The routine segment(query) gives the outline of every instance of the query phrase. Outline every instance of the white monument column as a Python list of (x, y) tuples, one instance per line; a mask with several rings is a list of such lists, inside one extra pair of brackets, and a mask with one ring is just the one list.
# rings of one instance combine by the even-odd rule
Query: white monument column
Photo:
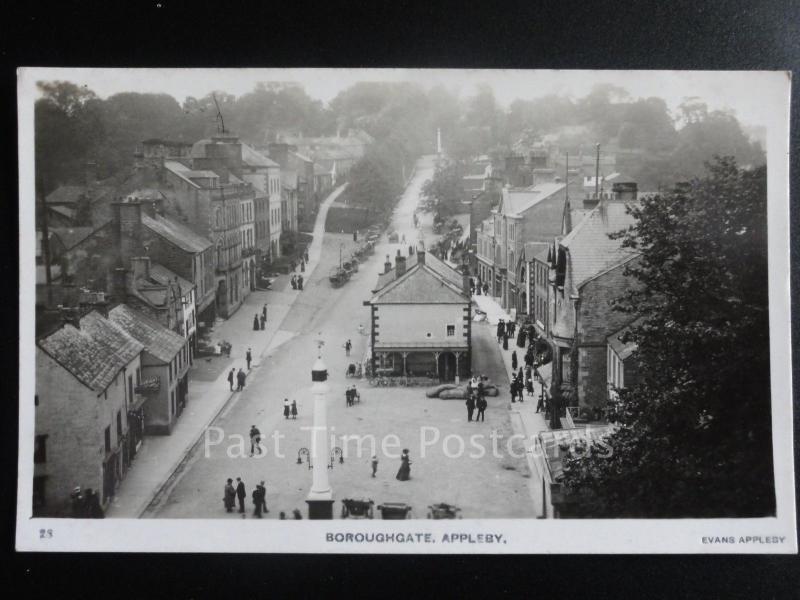
[(441, 133), (441, 129), (437, 127), (437, 154), (441, 155), (442, 154)]
[(312, 393), (314, 400), (313, 427), (311, 437), (312, 485), (306, 501), (308, 505), (309, 519), (333, 519), (333, 496), (328, 475), (328, 465), (330, 458), (330, 450), (328, 444), (327, 405), (327, 398), (328, 386), (326, 382), (328, 376), (327, 369), (321, 357), (321, 344), (320, 342), (318, 357), (312, 369)]

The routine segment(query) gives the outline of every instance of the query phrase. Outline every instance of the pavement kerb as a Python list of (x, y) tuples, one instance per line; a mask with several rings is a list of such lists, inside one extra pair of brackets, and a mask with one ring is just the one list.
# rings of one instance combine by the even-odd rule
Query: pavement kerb
[[(198, 434), (191, 443), (186, 446), (180, 457), (170, 468), (167, 475), (161, 482), (157, 484), (147, 500), (135, 512), (137, 518), (141, 518), (166, 489), (180, 467), (194, 455), (194, 449), (202, 439), (211, 424), (229, 407), (237, 392), (229, 392), (228, 397), (221, 402), (219, 407), (200, 429)], [(318, 265), (322, 247), (321, 235), (324, 235), (324, 225), (328, 208), (348, 185), (344, 184), (332, 191), (318, 213), (318, 221), (315, 225), (312, 245), (317, 244), (316, 248), (309, 251), (309, 258), (313, 257), (312, 252), (316, 255), (314, 262), (310, 261), (305, 273), (309, 278)], [(275, 329), (266, 341), (261, 352), (257, 353), (258, 363), (254, 363), (253, 367), (259, 365), (270, 344), (290, 313), (292, 307), (300, 295), (299, 289), (292, 297), (287, 309), (281, 318)], [(227, 366), (213, 385), (227, 382)], [(317, 231), (321, 224), (321, 233)], [(209, 393), (216, 389), (212, 387)]]

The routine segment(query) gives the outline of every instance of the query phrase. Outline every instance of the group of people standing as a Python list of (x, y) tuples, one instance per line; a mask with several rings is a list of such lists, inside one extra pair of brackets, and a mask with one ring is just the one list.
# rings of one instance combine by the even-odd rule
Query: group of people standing
[(296, 420), (298, 412), (296, 400), (292, 400), (290, 404), (288, 399), (284, 399), (283, 413), (286, 420), (288, 420), (291, 415), (291, 419)]
[[(246, 374), (241, 367), (237, 372), (235, 368), (231, 368), (228, 374), (227, 379), (229, 383), (230, 391), (234, 391), (234, 382), (236, 382), (236, 387), (235, 391), (241, 391), (244, 389), (246, 380)], [(249, 367), (249, 360), (248, 362), (248, 369)], [(250, 352), (248, 349), (248, 353)]]
[(357, 399), (360, 403), (360, 395), (355, 385), (351, 385), (351, 386), (347, 388), (345, 392), (346, 398), (346, 407), (352, 407)]
[[(303, 287), (304, 279), (302, 274), (298, 275), (292, 273), (291, 281), (292, 289), (302, 291)], [(301, 266), (303, 263), (301, 260)]]
[(262, 309), (261, 315), (257, 314), (254, 315), (253, 326), (253, 331), (265, 330), (265, 328), (267, 317), (267, 304), (265, 303)]
[(485, 421), (485, 411), (489, 404), (486, 399), (485, 388), (487, 378), (483, 374), (480, 378), (476, 377), (471, 378), (467, 384), (467, 398), (466, 403), (468, 415), (468, 422), (472, 422), (475, 409), (477, 408), (478, 413), (475, 417), (475, 422), (480, 421)]
[(508, 338), (513, 337), (516, 329), (516, 324), (513, 320), (506, 323), (502, 318), (498, 321), (496, 333), (498, 343), (502, 343), (504, 350), (508, 350)]
[[(246, 488), (244, 482), (238, 476), (234, 487), (232, 478), (228, 478), (224, 488), (224, 495), (223, 500), (226, 512), (232, 513), (238, 502), (239, 509), (238, 512), (244, 514), (245, 510)], [(265, 481), (263, 480), (252, 490), (252, 500), (254, 507), (254, 511), (253, 515), (258, 518), (262, 518), (262, 513), (268, 513), (266, 502), (266, 492)]]
[(476, 295), (480, 295), (482, 294), (488, 296), (489, 287), (487, 283), (483, 282), (478, 277), (477, 284), (473, 278), (470, 278), (470, 284), (471, 294)]

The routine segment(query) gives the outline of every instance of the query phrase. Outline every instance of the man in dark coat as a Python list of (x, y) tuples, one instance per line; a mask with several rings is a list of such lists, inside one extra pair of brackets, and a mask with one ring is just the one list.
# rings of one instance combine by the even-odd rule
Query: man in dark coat
[(242, 478), (237, 477), (236, 479), (237, 483), (236, 488), (236, 495), (238, 500), (239, 508), (239, 513), (245, 513), (245, 504), (246, 492), (245, 485), (241, 479)]
[(476, 421), (485, 421), (485, 411), (488, 405), (488, 404), (485, 398), (481, 396), (477, 400), (476, 404), (478, 412), (476, 417)]
[(233, 387), (234, 379), (235, 369), (232, 368), (229, 373), (227, 379), (229, 381), (230, 391), (233, 391)]
[(252, 357), (251, 348), (247, 348), (246, 355), (247, 369), (250, 370), (251, 366)]
[(504, 334), (505, 329), (505, 325), (502, 319), (498, 321), (496, 332), (498, 342), (501, 342)]
[(475, 408), (476, 404), (474, 396), (469, 396), (466, 401), (466, 403), (468, 414), (468, 422), (471, 422)]
[(510, 384), (510, 388), (511, 402), (514, 403), (516, 402), (517, 390), (517, 380), (513, 379)]
[(243, 370), (240, 368), (236, 375), (237, 379), (237, 391), (240, 391), (244, 389), (245, 384), (246, 376)]

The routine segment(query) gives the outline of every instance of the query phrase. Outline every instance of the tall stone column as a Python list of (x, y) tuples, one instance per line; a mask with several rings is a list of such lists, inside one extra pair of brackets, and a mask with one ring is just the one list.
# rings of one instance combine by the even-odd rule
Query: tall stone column
[(311, 434), (312, 486), (306, 501), (308, 505), (309, 519), (333, 519), (333, 496), (328, 475), (329, 450), (328, 441), (327, 410), (327, 393), (329, 389), (327, 383), (328, 372), (320, 353), (312, 369), (312, 394), (314, 398), (313, 426)]

